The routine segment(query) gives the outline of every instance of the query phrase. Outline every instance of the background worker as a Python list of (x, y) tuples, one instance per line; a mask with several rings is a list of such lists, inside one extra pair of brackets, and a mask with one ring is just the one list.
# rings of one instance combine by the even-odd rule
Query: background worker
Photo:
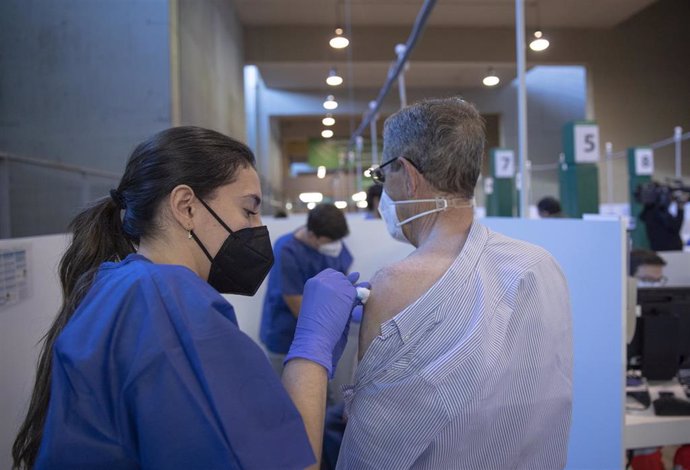
[(295, 232), (284, 235), (276, 241), (273, 249), (275, 261), (269, 275), (267, 292), (264, 300), (260, 331), (260, 338), (268, 350), (269, 358), (274, 370), (281, 376), (283, 369), (283, 362), (293, 340), (302, 301), (305, 283), (311, 278), (325, 269), (329, 268), (342, 273), (347, 273), (353, 262), (353, 257), (342, 240), (350, 232), (343, 212), (331, 204), (319, 204), (309, 212), (306, 226), (298, 228)]

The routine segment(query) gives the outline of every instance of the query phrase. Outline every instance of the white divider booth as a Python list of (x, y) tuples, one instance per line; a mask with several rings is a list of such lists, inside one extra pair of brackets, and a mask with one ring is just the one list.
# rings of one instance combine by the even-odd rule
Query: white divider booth
[[(561, 265), (569, 284), (573, 315), (574, 353), (574, 405), (569, 447), (568, 469), (617, 470), (623, 467), (624, 386), (625, 232), (621, 222), (609, 221), (498, 219), (487, 218), (479, 221), (492, 229), (513, 237), (541, 245), (552, 253)], [(64, 235), (0, 241), (0, 253), (16, 249), (27, 250), (27, 287), (23, 296), (11, 304), (0, 305), (0, 460), (0, 468), (11, 468), (10, 447), (28, 401), (34, 375), (39, 340), (46, 331), (60, 304), (60, 291), (55, 270), (68, 239)], [(353, 270), (360, 271), (363, 279), (368, 279), (383, 265), (407, 255), (413, 248), (395, 241), (388, 236), (384, 223), (379, 220), (364, 220), (360, 214), (348, 215), (351, 235), (345, 240), (355, 258)], [(257, 340), (265, 284), (254, 298), (228, 296), (236, 310), (241, 329)], [(265, 218), (273, 240), (305, 223), (305, 215), (297, 215), (287, 219)], [(345, 382), (351, 365), (343, 363), (339, 380)], [(354, 357), (355, 341), (351, 341), (347, 355)]]

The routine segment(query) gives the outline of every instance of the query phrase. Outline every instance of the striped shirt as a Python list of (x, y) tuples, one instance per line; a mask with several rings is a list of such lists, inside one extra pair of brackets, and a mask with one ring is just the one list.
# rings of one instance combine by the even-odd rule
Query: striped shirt
[(338, 461), (338, 469), (513, 469), (556, 469), (565, 467), (572, 405), (572, 350), (570, 306), (566, 281), (559, 267), (550, 254), (542, 248), (500, 235), (474, 221), (462, 251), (446, 272), (425, 294), (381, 326), (381, 334), (372, 342), (356, 371), (354, 384), (344, 389), (348, 422)]

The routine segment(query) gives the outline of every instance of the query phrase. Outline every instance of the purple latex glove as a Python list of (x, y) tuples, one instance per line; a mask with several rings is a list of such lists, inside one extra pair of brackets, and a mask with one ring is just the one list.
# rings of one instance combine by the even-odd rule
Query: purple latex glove
[(358, 272), (347, 277), (343, 274), (332, 269), (326, 269), (314, 277), (308, 280), (305, 285), (301, 309), (298, 319), (293, 341), (284, 363), (296, 358), (303, 358), (322, 365), (328, 372), (329, 377), (332, 378), (336, 363), (342, 354), (347, 337), (352, 310), (357, 302), (357, 293), (354, 284), (359, 276)]
[[(335, 373), (336, 367), (345, 349), (349, 334), (350, 322), (349, 320), (340, 339), (336, 344), (333, 351), (332, 362), (332, 369), (329, 377), (332, 378)], [(356, 298), (353, 307), (351, 315), (351, 321), (360, 322), (362, 317), (362, 304), (359, 298)], [(371, 290), (371, 284), (368, 282), (356, 283), (360, 275), (358, 272), (352, 272), (347, 277), (349, 281), (353, 284), (355, 288), (360, 287), (364, 287)]]

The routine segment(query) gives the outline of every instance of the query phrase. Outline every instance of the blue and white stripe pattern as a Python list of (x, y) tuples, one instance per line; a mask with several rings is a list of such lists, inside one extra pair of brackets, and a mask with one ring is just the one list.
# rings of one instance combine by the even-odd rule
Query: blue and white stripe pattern
[(565, 466), (572, 405), (572, 350), (570, 305), (566, 281), (559, 267), (550, 254), (541, 248), (497, 234), (475, 221), (463, 250), (448, 270), (423, 296), (381, 326), (381, 334), (372, 342), (356, 372), (355, 384), (345, 390), (346, 408), (349, 418), (338, 462), (338, 469), (459, 469), (476, 470), (523, 469), (538, 470), (559, 469)]

